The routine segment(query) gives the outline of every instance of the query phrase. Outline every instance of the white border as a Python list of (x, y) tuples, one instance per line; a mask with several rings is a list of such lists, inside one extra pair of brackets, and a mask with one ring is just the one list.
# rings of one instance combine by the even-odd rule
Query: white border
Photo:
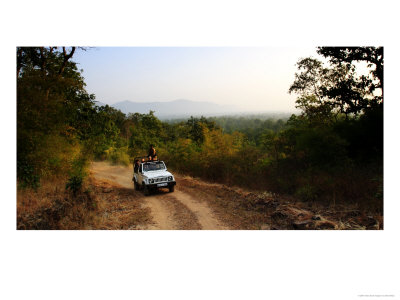
[[(395, 295), (396, 300), (400, 294), (395, 275), (399, 269), (398, 222), (399, 203), (395, 188), (397, 184), (396, 172), (398, 165), (396, 119), (398, 112), (398, 86), (395, 75), (399, 71), (398, 54), (398, 19), (396, 6), (390, 1), (336, 1), (332, 2), (310, 1), (129, 1), (74, 1), (63, 2), (22, 0), (3, 4), (1, 23), (3, 45), (1, 49), (1, 80), (3, 88), (2, 151), (4, 166), (1, 181), (7, 192), (1, 201), (1, 269), (2, 285), (0, 297), (4, 299), (361, 299), (358, 295), (381, 294)], [(299, 232), (289, 231), (267, 232), (260, 231), (198, 232), (134, 232), (114, 231), (106, 232), (76, 231), (16, 232), (15, 224), (15, 47), (19, 45), (145, 46), (294, 46), (299, 45), (384, 45), (385, 51), (385, 230), (377, 232)]]

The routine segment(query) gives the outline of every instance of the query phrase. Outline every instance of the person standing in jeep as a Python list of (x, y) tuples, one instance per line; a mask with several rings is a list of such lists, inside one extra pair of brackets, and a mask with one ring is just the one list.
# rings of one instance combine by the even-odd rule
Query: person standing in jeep
[(149, 149), (148, 156), (151, 161), (156, 160), (155, 157), (156, 159), (157, 154), (155, 149), (153, 145), (151, 144)]
[(137, 172), (139, 168), (140, 164), (138, 159), (136, 159), (134, 165), (134, 172)]

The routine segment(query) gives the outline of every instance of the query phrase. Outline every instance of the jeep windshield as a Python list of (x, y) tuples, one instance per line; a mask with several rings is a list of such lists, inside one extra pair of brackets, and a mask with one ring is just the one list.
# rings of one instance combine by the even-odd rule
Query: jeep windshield
[(154, 171), (165, 170), (166, 168), (164, 163), (162, 162), (148, 162), (143, 164), (143, 170), (146, 171)]

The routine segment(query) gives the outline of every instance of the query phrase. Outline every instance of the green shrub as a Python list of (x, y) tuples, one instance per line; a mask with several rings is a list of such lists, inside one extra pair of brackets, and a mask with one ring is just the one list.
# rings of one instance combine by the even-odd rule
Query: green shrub
[(77, 192), (81, 190), (82, 188), (83, 183), (84, 179), (87, 175), (86, 169), (87, 167), (87, 159), (83, 157), (79, 157), (81, 158), (75, 159), (72, 163), (72, 167), (70, 172), (69, 173), (69, 177), (66, 184), (66, 189), (71, 191), (74, 195), (75, 196)]
[(114, 164), (119, 164), (127, 166), (130, 164), (130, 157), (128, 153), (128, 147), (115, 148), (111, 147), (106, 152), (106, 156), (107, 160), (108, 160)]
[(25, 161), (17, 161), (17, 175), (20, 185), (20, 187), (25, 188), (29, 187), (32, 188), (37, 189), (40, 185), (40, 179), (39, 175), (35, 172), (34, 166)]
[(72, 191), (75, 196), (77, 192), (81, 190), (82, 186), (83, 180), (84, 179), (82, 175), (72, 175), (68, 180), (66, 185), (66, 189)]
[(318, 196), (319, 197), (317, 188), (311, 185), (305, 185), (300, 187), (296, 190), (295, 194), (300, 200), (305, 201), (305, 202), (318, 200)]

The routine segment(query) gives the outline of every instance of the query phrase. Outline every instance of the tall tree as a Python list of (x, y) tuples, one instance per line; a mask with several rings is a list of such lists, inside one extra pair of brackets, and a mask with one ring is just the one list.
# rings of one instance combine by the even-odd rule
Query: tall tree
[(86, 91), (84, 81), (75, 63), (71, 60), (77, 48), (55, 47), (17, 47), (17, 53), (17, 155), (18, 177), (21, 181), (29, 181), (32, 176), (36, 178), (35, 182), (42, 174), (49, 174), (48, 165), (59, 165), (67, 162), (61, 162), (64, 156), (61, 154), (70, 151), (81, 135), (78, 133), (91, 126), (83, 123), (85, 119), (84, 114), (92, 109), (93, 105), (94, 95), (89, 95)]
[[(300, 72), (295, 74), (295, 80), (289, 89), (289, 93), (295, 93), (299, 95), (297, 102), (297, 107), (301, 108), (305, 114), (310, 116), (319, 115), (326, 116), (332, 113), (343, 113), (347, 115), (352, 114), (356, 115), (365, 111), (370, 108), (378, 107), (382, 105), (383, 97), (383, 48), (365, 47), (355, 47), (351, 48), (335, 47), (320, 47), (317, 52), (327, 58), (330, 64), (327, 66), (317, 59), (311, 58), (300, 59), (297, 65)], [(360, 75), (357, 71), (357, 62), (366, 62), (369, 69), (369, 75)]]
[(344, 66), (349, 69), (352, 68), (356, 68), (357, 63), (365, 63), (369, 71), (368, 76), (362, 75), (354, 76), (353, 80), (349, 81), (347, 85), (339, 85), (326, 91), (328, 95), (334, 95), (339, 93), (343, 95), (347, 93), (351, 96), (352, 89), (357, 88), (361, 89), (365, 91), (365, 99), (360, 103), (361, 109), (365, 109), (369, 107), (376, 107), (382, 105), (383, 101), (383, 90), (384, 78), (383, 74), (384, 64), (384, 52), (383, 47), (318, 47), (317, 53), (327, 58), (332, 65), (337, 68), (338, 67)]
[(347, 64), (352, 64), (355, 62), (366, 62), (370, 68), (373, 67), (375, 68), (370, 70), (370, 74), (379, 82), (375, 83), (371, 82), (371, 89), (383, 89), (383, 84), (384, 80), (383, 76), (384, 60), (384, 51), (383, 47), (318, 47), (317, 53), (318, 53), (329, 59), (331, 63), (336, 65)]

